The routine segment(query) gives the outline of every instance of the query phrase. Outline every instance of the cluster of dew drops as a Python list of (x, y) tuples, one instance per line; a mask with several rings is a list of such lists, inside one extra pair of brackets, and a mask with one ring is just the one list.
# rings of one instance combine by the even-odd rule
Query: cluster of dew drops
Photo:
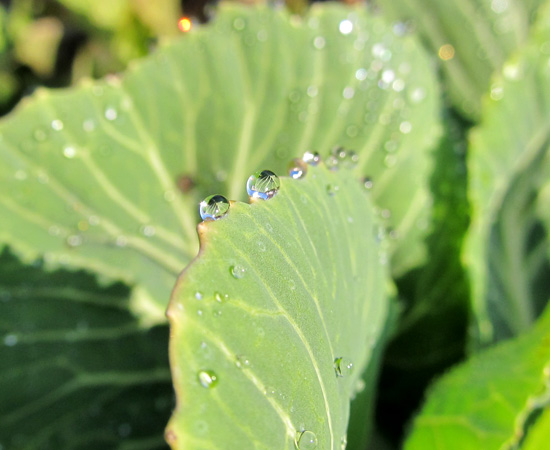
[[(256, 172), (249, 177), (246, 185), (248, 196), (252, 199), (268, 200), (274, 197), (278, 193), (280, 186), (280, 181), (278, 176), (270, 170), (262, 170)], [(230, 207), (230, 203), (224, 196), (217, 194), (206, 198), (199, 204), (199, 212), (202, 220), (217, 220), (223, 218), (228, 214)], [(358, 156), (355, 152), (339, 147), (335, 147), (331, 152), (324, 162), (327, 168), (331, 170), (336, 170), (340, 167), (351, 169), (357, 165), (358, 160)], [(308, 169), (308, 165), (316, 166), (322, 161), (318, 152), (308, 151), (300, 158), (295, 158), (289, 163), (288, 170), (289, 176), (294, 179), (300, 179), (306, 176)], [(370, 177), (365, 177), (363, 180), (364, 187), (368, 190), (372, 189), (373, 183)], [(338, 186), (327, 185), (327, 194), (333, 195), (338, 191)]]
[[(280, 186), (280, 180), (276, 174), (268, 170), (262, 170), (256, 172), (249, 177), (246, 185), (248, 194), (251, 199), (269, 200), (278, 193)], [(200, 202), (199, 210), (202, 220), (217, 220), (226, 216), (230, 208), (230, 203), (223, 195), (212, 195)], [(358, 156), (355, 152), (339, 147), (335, 147), (324, 161), (326, 167), (334, 171), (341, 167), (351, 169), (357, 165)], [(305, 177), (309, 166), (316, 166), (321, 163), (321, 157), (318, 152), (306, 151), (302, 157), (293, 159), (288, 166), (288, 175), (294, 179), (300, 179)], [(302, 428), (295, 436), (295, 445), (298, 450), (313, 450), (318, 448), (318, 438), (313, 431)], [(341, 356), (334, 359), (333, 366), (336, 377), (341, 378), (349, 376), (353, 371), (354, 365), (350, 359)], [(218, 376), (213, 370), (202, 370), (197, 373), (198, 384), (207, 389), (214, 388), (219, 382)], [(246, 270), (240, 266), (234, 266), (230, 269), (234, 278), (239, 279), (243, 277)], [(250, 365), (250, 361), (243, 357), (238, 357), (236, 365), (238, 369), (247, 369)], [(370, 190), (373, 185), (371, 178), (367, 177), (362, 180), (365, 189)], [(337, 186), (327, 185), (327, 195), (333, 195), (339, 190)], [(345, 435), (342, 439), (342, 448), (344, 448), (347, 442)], [(202, 294), (196, 293), (196, 299), (202, 298)]]

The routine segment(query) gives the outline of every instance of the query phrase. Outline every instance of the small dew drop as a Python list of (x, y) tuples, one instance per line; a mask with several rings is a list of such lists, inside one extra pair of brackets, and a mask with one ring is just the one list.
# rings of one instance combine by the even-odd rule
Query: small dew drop
[(289, 162), (288, 169), (288, 173), (291, 178), (296, 179), (304, 178), (307, 172), (307, 165), (301, 158), (296, 158)]
[(406, 134), (410, 133), (412, 129), (412, 124), (408, 121), (402, 121), (399, 128), (401, 132), (401, 133)]
[(367, 71), (365, 68), (360, 68), (356, 70), (355, 74), (355, 78), (360, 81), (364, 81), (367, 77), (368, 72)]
[(68, 236), (66, 241), (68, 246), (72, 248), (75, 248), (83, 244), (83, 239), (81, 235), (71, 235), (69, 236)]
[(151, 237), (155, 235), (156, 231), (155, 227), (152, 225), (145, 225), (147, 226), (143, 226), (141, 230), (142, 234), (147, 237)]
[(412, 90), (410, 94), (410, 99), (412, 103), (419, 103), (425, 98), (426, 94), (425, 90), (423, 88), (419, 87)]
[(305, 163), (310, 165), (312, 166), (316, 166), (320, 163), (321, 159), (321, 158), (318, 152), (308, 151), (306, 151), (303, 156), (302, 159)]
[(217, 375), (213, 371), (209, 370), (201, 370), (198, 374), (198, 380), (201, 385), (205, 388), (209, 389), (214, 387), (217, 385), (218, 381)]
[(83, 122), (83, 127), (84, 131), (88, 132), (92, 132), (95, 128), (96, 127), (95, 123), (92, 119), (88, 119)]
[(338, 186), (330, 184), (328, 184), (326, 188), (327, 193), (329, 196), (333, 196), (338, 192), (339, 188)]
[(339, 357), (334, 360), (334, 366), (335, 372), (338, 377), (344, 377), (348, 376), (352, 373), (353, 369), (353, 362), (350, 360), (344, 357)]
[(117, 110), (112, 107), (108, 107), (105, 111), (104, 115), (107, 120), (112, 121), (117, 119), (118, 115)]
[(228, 213), (230, 206), (229, 201), (224, 197), (220, 195), (213, 195), (208, 197), (200, 203), (199, 208), (200, 215), (203, 220), (217, 220), (222, 218)]
[(243, 18), (238, 17), (240, 18), (236, 18), (233, 22), (233, 28), (237, 31), (241, 31), (245, 29), (246, 24)]
[(249, 177), (246, 187), (248, 195), (252, 198), (266, 200), (270, 199), (276, 195), (280, 187), (280, 181), (278, 176), (269, 170), (263, 170), (255, 173)]
[(345, 19), (347, 20), (342, 20), (339, 24), (339, 30), (343, 35), (347, 35), (351, 33), (353, 30), (353, 23), (349, 20)]
[(348, 86), (346, 87), (345, 87), (342, 94), (345, 99), (351, 99), (354, 97), (355, 93), (354, 87)]
[(309, 86), (306, 91), (308, 96), (311, 98), (313, 98), (317, 96), (318, 92), (318, 88), (315, 86)]
[(237, 368), (249, 367), (250, 366), (250, 362), (248, 358), (247, 357), (242, 355), (238, 355), (236, 358), (236, 360), (235, 364)]
[(77, 152), (76, 153), (76, 149), (74, 147), (68, 146), (63, 149), (63, 154), (66, 158), (71, 159), (75, 157)]
[(242, 279), (245, 275), (246, 273), (246, 269), (241, 265), (238, 264), (231, 267), (230, 270), (231, 275), (236, 279)]
[(344, 435), (341, 440), (341, 450), (345, 450), (347, 446), (347, 437), (348, 436)]
[(306, 430), (297, 434), (295, 441), (296, 446), (298, 450), (313, 450), (317, 448), (318, 442), (316, 435), (312, 431)]
[(125, 236), (121, 235), (116, 238), (116, 245), (119, 247), (124, 247), (128, 244), (128, 240)]
[(194, 293), (196, 294), (194, 295), (196, 300), (200, 300), (199, 301), (203, 299), (203, 296), (201, 292), (198, 291)]
[(12, 334), (9, 334), (5, 336), (3, 341), (5, 346), (12, 347), (16, 345), (18, 341), (18, 337), (16, 335)]
[(260, 250), (260, 251), (264, 252), (266, 250), (266, 246), (264, 242), (262, 241), (258, 241), (258, 243), (257, 243)]
[(324, 48), (325, 48), (326, 42), (325, 38), (321, 36), (318, 36), (314, 38), (313, 43), (314, 48), (320, 50)]
[(51, 122), (51, 126), (53, 130), (57, 131), (61, 131), (63, 128), (63, 122), (60, 120), (56, 119)]
[[(215, 292), (214, 297), (215, 301), (219, 303), (223, 303), (227, 301), (229, 299), (229, 295), (227, 294), (222, 294), (219, 292)], [(221, 312), (220, 313), (221, 315)]]

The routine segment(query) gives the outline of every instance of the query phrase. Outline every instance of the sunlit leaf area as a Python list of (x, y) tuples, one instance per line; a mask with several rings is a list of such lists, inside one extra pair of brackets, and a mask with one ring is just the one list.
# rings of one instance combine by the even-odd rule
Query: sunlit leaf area
[(545, 450), (550, 447), (550, 23), (550, 0), (351, 0), (328, 2), (253, 0), (108, 0), (5, 0), (0, 2), (0, 450)]

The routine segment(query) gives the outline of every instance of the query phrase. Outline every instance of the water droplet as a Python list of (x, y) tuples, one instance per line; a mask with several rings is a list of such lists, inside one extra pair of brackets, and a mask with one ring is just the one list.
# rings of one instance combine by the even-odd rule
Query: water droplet
[(151, 237), (155, 235), (156, 231), (155, 227), (152, 225), (145, 225), (147, 226), (143, 226), (141, 229), (142, 234), (147, 237)]
[(203, 296), (201, 292), (197, 291), (194, 296), (195, 296), (195, 299), (199, 300), (199, 301), (203, 299)]
[(235, 364), (237, 368), (249, 367), (250, 366), (250, 362), (248, 358), (242, 355), (238, 355), (236, 358), (236, 360)]
[(66, 158), (71, 159), (75, 157), (77, 152), (75, 148), (70, 146), (68, 146), (63, 149), (63, 154)]
[(387, 209), (383, 209), (382, 211), (381, 209), (380, 216), (384, 219), (389, 219), (391, 216), (391, 210)]
[(245, 29), (246, 24), (244, 20), (245, 19), (239, 18), (234, 19), (233, 24), (233, 28), (237, 31), (241, 31)]
[(230, 206), (229, 201), (224, 197), (220, 195), (213, 195), (208, 197), (200, 203), (199, 208), (200, 215), (203, 220), (216, 220), (224, 217), (228, 213)]
[(342, 20), (339, 24), (339, 30), (343, 35), (347, 35), (351, 33), (353, 30), (353, 23), (349, 20), (345, 19), (347, 20)]
[(302, 159), (305, 163), (310, 165), (312, 166), (316, 166), (320, 163), (321, 159), (321, 158), (318, 152), (306, 151), (303, 156)]
[(63, 129), (63, 125), (64, 126), (62, 121), (58, 119), (56, 119), (51, 122), (51, 126), (53, 130), (57, 131), (61, 131)]
[(3, 341), (5, 345), (11, 347), (17, 344), (18, 340), (18, 338), (16, 335), (12, 334), (9, 334), (5, 336)]
[(405, 134), (409, 134), (412, 129), (412, 124), (408, 121), (402, 121), (399, 128), (402, 133)]
[(205, 388), (212, 388), (216, 386), (218, 382), (218, 380), (217, 376), (214, 371), (208, 370), (201, 370), (198, 374), (198, 380), (201, 385)]
[(230, 272), (233, 277), (237, 279), (241, 279), (245, 276), (246, 270), (244, 267), (238, 264), (236, 265), (231, 267)]
[(72, 235), (68, 236), (66, 241), (68, 246), (72, 248), (78, 247), (79, 246), (83, 243), (83, 239), (81, 235)]
[(355, 78), (360, 81), (364, 81), (367, 77), (367, 70), (364, 68), (360, 68), (356, 71), (355, 76)]
[(99, 225), (100, 221), (99, 217), (95, 216), (96, 215), (92, 215), (88, 217), (88, 222), (90, 226), (95, 226)]
[(95, 128), (96, 126), (94, 120), (90, 119), (88, 119), (83, 122), (83, 127), (84, 131), (88, 132), (92, 132)]
[[(222, 294), (219, 292), (215, 292), (214, 296), (215, 300), (219, 303), (223, 303), (227, 301), (229, 299), (229, 295), (227, 294)], [(221, 315), (221, 312), (220, 313)]]
[(311, 431), (306, 430), (297, 434), (295, 442), (296, 446), (298, 450), (313, 450), (317, 448), (318, 442), (316, 435)]
[(250, 176), (247, 182), (247, 192), (250, 197), (264, 200), (271, 199), (278, 191), (280, 187), (280, 181), (277, 175), (267, 169), (262, 171), (259, 171)]
[(344, 377), (348, 376), (352, 373), (353, 369), (353, 362), (350, 360), (344, 357), (339, 357), (334, 360), (334, 366), (335, 372), (338, 377)]
[(348, 436), (344, 435), (341, 440), (341, 450), (345, 450), (347, 446), (347, 437)]
[(289, 163), (288, 168), (288, 172), (290, 177), (294, 179), (299, 179), (305, 177), (307, 170), (307, 165), (303, 160), (299, 158), (295, 158)]
[(125, 236), (121, 235), (116, 238), (116, 245), (119, 247), (124, 247), (127, 245), (128, 241), (128, 240)]
[(329, 196), (333, 196), (338, 192), (339, 188), (338, 186), (330, 184), (328, 184), (326, 188), (327, 193)]
[(264, 242), (262, 241), (258, 241), (258, 243), (257, 243), (260, 250), (260, 251), (264, 252), (266, 250), (266, 246)]
[(346, 87), (345, 87), (342, 94), (345, 99), (351, 99), (354, 97), (355, 93), (354, 87), (348, 86)]
[(426, 94), (425, 90), (423, 88), (419, 87), (412, 90), (410, 94), (410, 99), (412, 103), (419, 103), (425, 98)]
[(319, 49), (319, 50), (324, 48), (326, 44), (326, 42), (325, 38), (321, 36), (318, 36), (314, 38), (313, 42), (313, 46), (317, 49)]
[(118, 115), (117, 110), (112, 107), (108, 107), (105, 111), (105, 113), (104, 114), (106, 119), (110, 121), (116, 120), (116, 119)]
[(493, 83), (491, 86), (490, 92), (490, 96), (492, 100), (497, 101), (502, 99), (504, 95), (504, 90), (502, 85), (497, 83)]
[(318, 88), (315, 86), (309, 86), (306, 91), (308, 96), (311, 98), (313, 98), (317, 96), (318, 92)]
[(392, 87), (392, 89), (396, 92), (400, 92), (404, 89), (405, 85), (404, 81), (401, 79), (397, 79), (393, 82)]

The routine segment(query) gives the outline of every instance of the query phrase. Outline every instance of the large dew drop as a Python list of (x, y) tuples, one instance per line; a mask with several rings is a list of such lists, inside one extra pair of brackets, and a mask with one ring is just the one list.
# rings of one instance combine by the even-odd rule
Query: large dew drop
[(201, 385), (205, 388), (209, 389), (214, 387), (217, 385), (218, 381), (217, 375), (212, 371), (208, 370), (203, 370), (198, 373), (198, 380)]
[(343, 357), (339, 357), (334, 360), (334, 366), (335, 372), (338, 377), (344, 377), (348, 376), (352, 373), (353, 369), (353, 363), (350, 359)]
[(228, 213), (230, 206), (229, 201), (224, 197), (220, 195), (213, 195), (208, 197), (200, 203), (199, 208), (200, 215), (203, 220), (215, 220), (219, 219), (223, 217)]
[(317, 449), (318, 441), (316, 435), (311, 431), (305, 430), (297, 435), (295, 443), (298, 450), (313, 450)]
[(307, 165), (302, 159), (296, 158), (289, 163), (288, 168), (288, 172), (290, 177), (294, 179), (298, 179), (302, 178), (306, 175), (307, 171)]
[(247, 182), (247, 193), (252, 198), (256, 198), (265, 200), (270, 199), (277, 193), (280, 187), (280, 181), (277, 175), (267, 169), (262, 171), (259, 171), (250, 176)]

